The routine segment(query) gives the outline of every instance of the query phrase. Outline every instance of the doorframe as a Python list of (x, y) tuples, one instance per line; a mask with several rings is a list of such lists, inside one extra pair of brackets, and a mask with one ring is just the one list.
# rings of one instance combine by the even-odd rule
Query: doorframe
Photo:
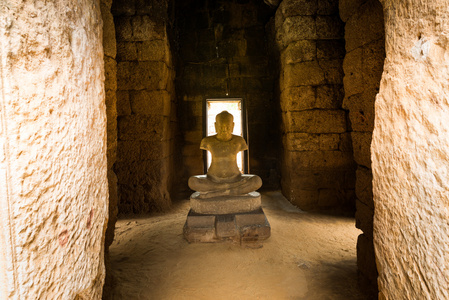
[[(244, 97), (225, 97), (227, 98), (219, 97), (212, 97), (208, 98), (204, 98), (202, 108), (202, 132), (203, 138), (207, 136), (207, 130), (208, 126), (207, 121), (207, 102), (210, 101), (216, 102), (225, 101), (241, 101), (241, 111), (242, 129), (242, 133), (243, 137), (248, 145), (249, 145), (248, 127), (246, 102)], [(249, 164), (249, 150), (245, 150), (243, 153), (243, 173), (247, 175), (250, 171)], [(208, 173), (207, 172), (207, 150), (203, 150), (203, 164), (204, 174)]]

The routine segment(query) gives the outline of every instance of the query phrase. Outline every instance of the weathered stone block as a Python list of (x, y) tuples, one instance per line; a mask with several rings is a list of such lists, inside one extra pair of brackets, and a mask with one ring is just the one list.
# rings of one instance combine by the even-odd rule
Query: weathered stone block
[(235, 217), (235, 222), (238, 227), (243, 227), (253, 225), (265, 225), (265, 224), (267, 220), (265, 215), (262, 210), (263, 209), (257, 209), (259, 210), (253, 212), (241, 214), (236, 214)]
[(190, 200), (190, 205), (193, 212), (203, 214), (229, 214), (244, 213), (257, 210), (261, 208), (261, 195), (257, 192), (253, 192), (243, 195), (224, 196), (209, 198), (201, 198), (199, 193), (196, 192), (191, 195)]
[(339, 59), (335, 59), (337, 60), (325, 60), (319, 61), (319, 65), (322, 69), (324, 71), (325, 77), (325, 81), (329, 84), (343, 84), (343, 79), (344, 75), (343, 68), (343, 60)]
[(114, 21), (115, 21), (115, 25), (116, 35), (117, 42), (130, 41), (132, 40), (132, 28), (131, 21), (130, 17), (116, 17)]
[(365, 168), (358, 166), (356, 173), (357, 178), (356, 183), (356, 195), (359, 201), (368, 206), (372, 210), (374, 210), (373, 191), (373, 187), (372, 180), (373, 182), (373, 177), (372, 173), (370, 169)]
[(340, 109), (343, 101), (344, 94), (343, 85), (321, 85), (316, 88), (316, 97), (315, 108), (326, 109)]
[(368, 168), (371, 168), (371, 154), (370, 149), (372, 137), (372, 132), (352, 132), (351, 135), (353, 143), (354, 158), (357, 163)]
[(130, 91), (130, 99), (132, 112), (136, 114), (149, 115), (157, 115), (168, 116), (170, 115), (171, 103), (170, 95), (167, 91), (163, 90), (140, 90), (136, 91)]
[(151, 115), (140, 116), (136, 115), (129, 116), (123, 116), (118, 118), (118, 136), (120, 140), (141, 140), (145, 141), (160, 140), (165, 136), (165, 132), (168, 128), (167, 123), (163, 116)]
[(140, 209), (142, 204), (144, 204), (144, 192), (143, 187), (138, 185), (136, 186), (131, 186), (127, 184), (118, 184), (119, 206), (119, 210), (121, 213), (123, 209), (124, 210), (129, 213), (136, 213), (143, 212)]
[(338, 39), (340, 40), (317, 40), (316, 43), (317, 54), (316, 55), (318, 59), (318, 60), (327, 59), (343, 59), (345, 56), (346, 52), (345, 47), (345, 43), (343, 39)]
[(105, 90), (110, 90), (115, 91), (117, 88), (117, 81), (116, 77), (117, 69), (117, 64), (114, 58), (106, 57), (105, 55), (104, 60), (104, 64), (105, 80), (104, 84), (105, 86)]
[(366, 2), (366, 0), (341, 0), (338, 2), (339, 6), (339, 10), (340, 16), (343, 21), (343, 22), (347, 22), (348, 19), (357, 12), (359, 8), (362, 4)]
[[(344, 76), (343, 80), (345, 89), (345, 97), (347, 98), (352, 95), (357, 94), (363, 92), (364, 84), (363, 86), (362, 62), (363, 52), (361, 48), (358, 48), (346, 54), (343, 64)], [(347, 109), (345, 102), (343, 107)]]
[(345, 170), (354, 169), (354, 161), (352, 157), (351, 153), (344, 152), (338, 151), (304, 151), (300, 152), (290, 152), (289, 155), (291, 158), (291, 163), (297, 168), (302, 168), (310, 170), (337, 169)]
[(326, 150), (338, 150), (340, 142), (340, 134), (321, 134), (299, 133), (287, 133), (286, 138), (284, 144), (287, 150), (294, 151), (303, 151)]
[(344, 24), (338, 16), (316, 16), (316, 39), (342, 39), (344, 35)]
[(117, 43), (117, 60), (120, 61), (130, 61), (137, 60), (137, 43), (135, 42), (126, 42), (122, 41), (122, 42)]
[(140, 61), (162, 61), (168, 63), (168, 58), (170, 51), (169, 46), (165, 40), (153, 40), (149, 41), (140, 42), (136, 43), (136, 49), (137, 59)]
[(210, 214), (199, 214), (190, 209), (184, 228), (184, 237), (190, 242), (223, 242), (227, 241), (234, 242), (257, 242), (268, 238), (272, 232), (269, 224), (261, 207), (259, 210), (245, 213), (220, 215)]
[(307, 85), (319, 85), (324, 83), (325, 77), (325, 73), (317, 61), (313, 61), (311, 62), (306, 62), (286, 65), (283, 71), (283, 78), (281, 78), (281, 90), (282, 90), (288, 87)]
[(112, 4), (111, 10), (114, 16), (130, 16), (134, 15), (136, 11), (135, 8), (135, 1), (113, 1)]
[(374, 247), (372, 240), (373, 239), (368, 237), (364, 234), (360, 234), (357, 240), (357, 265), (359, 272), (361, 272), (366, 279), (370, 281), (371, 284), (376, 286), (376, 283), (378, 275), (376, 264), (376, 260), (375, 256)]
[(215, 227), (216, 217), (215, 215), (189, 215), (187, 218), (187, 226), (194, 227), (213, 228)]
[(166, 180), (167, 176), (167, 172), (166, 168), (165, 161), (161, 160), (155, 160), (153, 161), (122, 162), (117, 162), (115, 168), (117, 172), (118, 180), (120, 184), (135, 185), (147, 185), (151, 186), (153, 185), (160, 186), (163, 180)]
[(216, 237), (215, 232), (215, 227), (191, 227), (186, 224), (188, 223), (186, 223), (183, 230), (184, 236), (189, 242), (214, 242)]
[(165, 27), (163, 24), (159, 24), (151, 19), (148, 15), (138, 15), (132, 17), (130, 21), (132, 28), (132, 41), (145, 41), (157, 39), (164, 39), (165, 35)]
[(116, 93), (117, 99), (117, 115), (120, 116), (130, 115), (132, 111), (131, 110), (130, 102), (129, 97), (129, 92), (126, 90), (122, 91), (117, 89)]
[(385, 58), (385, 42), (383, 38), (364, 45), (362, 48), (362, 62), (363, 82), (365, 89), (370, 88), (374, 88), (378, 89), (380, 84), (380, 80), (382, 75), (384, 62)]
[(355, 216), (356, 222), (356, 227), (362, 230), (364, 234), (372, 239), (373, 233), (373, 224), (374, 210), (363, 203), (357, 199), (356, 202), (356, 212)]
[(352, 145), (352, 140), (350, 132), (346, 132), (341, 134), (340, 141), (339, 150), (345, 152), (353, 152)]
[(122, 62), (118, 63), (117, 72), (117, 79), (118, 89), (123, 90), (132, 90), (130, 89), (138, 90), (147, 88), (155, 90), (160, 89), (166, 89), (169, 78), (169, 69), (166, 64), (162, 62), (145, 61), (143, 62)]
[(356, 94), (344, 99), (344, 106), (349, 108), (349, 117), (351, 121), (351, 126), (354, 131), (372, 131), (374, 127), (374, 106), (375, 96), (377, 92), (376, 90), (368, 90), (360, 94)]
[(302, 15), (313, 15), (316, 13), (317, 9), (317, 1), (313, 0), (314, 1), (300, 0), (285, 0), (283, 1), (282, 1), (278, 9), (279, 12), (282, 13), (282, 16), (286, 17)]
[(237, 235), (238, 235), (238, 231), (236, 227), (235, 220), (232, 215), (220, 215), (222, 216), (217, 216), (216, 229), (216, 235), (219, 237), (233, 237)]
[(346, 119), (345, 112), (341, 110), (338, 111), (334, 110), (312, 110), (308, 111), (292, 112), (287, 113), (287, 127), (288, 131), (304, 132), (309, 133), (342, 133), (346, 131)]
[(347, 182), (348, 173), (349, 174), (354, 172), (346, 170), (340, 170), (330, 169), (321, 171), (315, 170), (294, 169), (291, 173), (290, 178), (291, 184), (297, 188), (307, 190), (332, 189), (337, 190), (341, 190), (345, 189), (354, 188), (354, 184), (350, 185), (350, 182)]
[(140, 141), (140, 159), (141, 161), (148, 160), (158, 160), (166, 158), (171, 155), (171, 142), (167, 140), (163, 141)]
[(315, 90), (314, 86), (300, 86), (298, 87), (288, 87), (282, 91), (280, 98), (282, 111), (286, 112), (291, 111), (298, 111), (311, 109), (315, 108), (316, 97)]
[(311, 61), (315, 59), (317, 55), (317, 51), (316, 42), (312, 40), (302, 40), (290, 43), (281, 53), (281, 59), (282, 65), (289, 64), (293, 64), (301, 62)]
[(331, 15), (338, 14), (338, 2), (340, 1), (328, 0), (318, 0), (317, 3), (318, 7), (317, 10), (317, 14), (320, 15)]
[[(367, 1), (363, 6), (362, 4), (360, 11), (347, 21), (345, 28), (345, 33), (346, 47), (347, 53), (374, 40), (378, 40), (383, 38), (384, 34), (383, 9), (379, 1)], [(360, 24), (371, 24), (368, 26), (360, 26)]]
[(103, 45), (104, 55), (108, 57), (115, 58), (117, 53), (116, 46), (115, 28), (113, 16), (111, 12), (109, 3), (102, 2), (100, 6), (103, 23)]
[(276, 38), (279, 42), (284, 47), (293, 42), (306, 39), (317, 39), (316, 26), (315, 19), (311, 16), (291, 16), (293, 17), (288, 17), (283, 21), (282, 29), (276, 32), (277, 35)]
[(241, 245), (249, 244), (262, 240), (267, 239), (271, 234), (271, 229), (268, 223), (268, 221), (265, 226), (246, 226), (240, 229), (241, 238), (240, 239)]
[(117, 146), (117, 161), (122, 162), (128, 162), (139, 161), (140, 159), (140, 142), (138, 141), (118, 141)]

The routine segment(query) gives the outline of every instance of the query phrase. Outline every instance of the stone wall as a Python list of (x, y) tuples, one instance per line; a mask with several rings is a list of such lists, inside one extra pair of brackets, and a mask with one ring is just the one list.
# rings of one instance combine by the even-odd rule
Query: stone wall
[(102, 0), (100, 5), (103, 23), (103, 39), (105, 79), (105, 87), (107, 123), (107, 153), (109, 201), (109, 215), (105, 239), (105, 261), (106, 273), (103, 299), (108, 297), (109, 288), (112, 284), (111, 268), (109, 260), (109, 246), (112, 244), (114, 237), (115, 224), (117, 220), (118, 208), (117, 181), (117, 177), (113, 169), (114, 163), (116, 162), (117, 148), (117, 118), (116, 97), (117, 81), (116, 74), (117, 70), (116, 55), (116, 46), (115, 29), (112, 12), (111, 12), (112, 0)]
[(378, 96), (375, 103), (375, 122), (371, 148), (374, 202), (374, 243), (379, 276), (379, 299), (449, 299), (449, 204), (449, 124), (448, 120), (449, 110), (449, 4), (449, 0), (435, 1), (382, 1), (384, 9), (386, 59)]
[(343, 59), (345, 54), (344, 25), (338, 14), (338, 1), (302, 1), (284, 0), (277, 9), (275, 19), (276, 42), (280, 52), (280, 101), (282, 113), (283, 136), (282, 189), (285, 196), (293, 203), (304, 210), (329, 208), (346, 206), (353, 207), (355, 173), (349, 125), (346, 111), (342, 109), (343, 91)]
[(345, 75), (344, 80), (345, 97), (343, 103), (343, 107), (349, 110), (349, 116), (352, 128), (351, 132), (354, 156), (357, 165), (356, 180), (356, 226), (364, 232), (358, 237), (357, 250), (358, 268), (365, 282), (375, 287), (377, 283), (377, 272), (375, 263), (373, 239), (373, 225), (374, 207), (372, 191), (372, 180), (370, 147), (374, 121), (374, 101), (379, 89), (385, 55), (384, 25), (382, 5), (376, 0), (363, 1), (353, 0), (340, 0), (340, 15), (345, 24), (346, 55), (343, 66)]
[(3, 0), (0, 4), (0, 117), (1, 121), (0, 200), (0, 299), (100, 299), (104, 277), (103, 248), (108, 213), (108, 197), (106, 147), (106, 120), (102, 36), (102, 23), (99, 1), (81, 0), (75, 2), (67, 0), (53, 1), (36, 0), (32, 1)]
[(177, 82), (177, 88), (180, 107), (180, 121), (183, 138), (182, 156), (184, 169), (180, 183), (184, 196), (192, 192), (188, 189), (187, 181), (190, 176), (204, 173), (203, 167), (202, 150), (198, 149), (203, 136), (202, 111), (203, 101), (208, 98), (242, 98), (246, 103), (248, 118), (248, 136), (250, 173), (259, 175), (262, 179), (264, 188), (277, 188), (279, 184), (278, 145), (278, 123), (273, 93), (274, 82), (269, 60), (264, 26), (271, 11), (262, 1), (220, 1), (178, 1), (176, 15), (179, 38), (179, 63)]
[(115, 169), (118, 179), (119, 209), (120, 213), (143, 213), (152, 210), (165, 210), (171, 203), (172, 177), (175, 173), (173, 169), (174, 137), (176, 126), (174, 79), (175, 74), (168, 35), (167, 1), (144, 1), (115, 0), (112, 7), (116, 29), (117, 49), (117, 98), (118, 128), (117, 159)]

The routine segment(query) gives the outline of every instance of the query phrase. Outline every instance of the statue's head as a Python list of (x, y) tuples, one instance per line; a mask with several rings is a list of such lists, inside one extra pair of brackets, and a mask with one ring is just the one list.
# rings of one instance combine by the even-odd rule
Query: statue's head
[(216, 118), (215, 127), (217, 134), (217, 138), (220, 140), (224, 140), (226, 141), (231, 139), (232, 137), (233, 130), (234, 128), (233, 115), (226, 111), (224, 111), (216, 115)]

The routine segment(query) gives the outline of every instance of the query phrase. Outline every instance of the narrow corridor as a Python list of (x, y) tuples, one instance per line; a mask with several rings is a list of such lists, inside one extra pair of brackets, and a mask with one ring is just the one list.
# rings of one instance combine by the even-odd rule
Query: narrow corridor
[(358, 289), (355, 246), (357, 237), (360, 232), (354, 225), (354, 219), (350, 218), (303, 212), (293, 206), (278, 192), (262, 193), (263, 206), (272, 228), (272, 236), (262, 244), (235, 245), (226, 243), (208, 244), (189, 244), (183, 239), (182, 230), (189, 207), (188, 201), (178, 202), (168, 214), (154, 214), (150, 216), (118, 220), (116, 234), (114, 242), (110, 249), (114, 279), (114, 299), (318, 299), (366, 299)]

